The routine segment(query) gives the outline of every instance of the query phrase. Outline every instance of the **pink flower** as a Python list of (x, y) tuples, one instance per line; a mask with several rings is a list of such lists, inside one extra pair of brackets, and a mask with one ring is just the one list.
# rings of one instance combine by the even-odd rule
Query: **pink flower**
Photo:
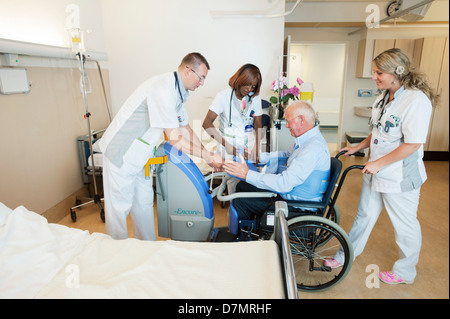
[(272, 86), (271, 87), (272, 91), (276, 91), (278, 88), (278, 87), (275, 79), (272, 83)]
[(272, 91), (278, 91), (279, 89), (283, 89), (284, 86), (287, 86), (287, 78), (281, 75), (279, 78), (279, 79), (273, 81), (271, 87)]
[(281, 98), (282, 98), (286, 95), (290, 93), (290, 89), (284, 89), (283, 91), (282, 89), (280, 96), (281, 94)]
[[(272, 82), (271, 88), (277, 95), (270, 97), (270, 102), (273, 104), (280, 104), (287, 105), (290, 99), (295, 100), (299, 100), (300, 90), (297, 86), (293, 86), (292, 88), (288, 88), (288, 82), (287, 78), (280, 74), (280, 77)], [(300, 85), (304, 82), (298, 77), (296, 82)]]
[(295, 86), (290, 89), (290, 93), (295, 96), (299, 96), (300, 92), (299, 88), (298, 88)]
[(281, 75), (280, 76), (278, 82), (279, 83), (279, 87), (287, 86), (288, 82), (288, 80), (285, 76)]

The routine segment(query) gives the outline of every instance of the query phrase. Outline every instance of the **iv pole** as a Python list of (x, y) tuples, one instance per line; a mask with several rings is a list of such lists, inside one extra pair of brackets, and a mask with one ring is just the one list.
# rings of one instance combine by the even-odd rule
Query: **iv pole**
[[(89, 111), (87, 99), (87, 95), (85, 75), (85, 65), (86, 57), (82, 52), (84, 48), (81, 38), (82, 34), (77, 37), (72, 36), (73, 43), (79, 42), (78, 48), (79, 50), (76, 54), (78, 61), (79, 59), (82, 81), (82, 92), (84, 100), (85, 110), (85, 117), (87, 121), (88, 131), (88, 136), (89, 148), (92, 161), (92, 175), (94, 191), (94, 198), (88, 198), (87, 202), (78, 204), (80, 201), (77, 199), (77, 205), (71, 208), (71, 217), (74, 222), (76, 221), (76, 214), (73, 210), (88, 205), (93, 204), (97, 204), (101, 211), (100, 216), (103, 222), (105, 222), (105, 214), (97, 188), (96, 175), (96, 171), (93, 148), (92, 143), (93, 139), (91, 127), (90, 122), (90, 117), (91, 115)], [(77, 33), (81, 33), (79, 29)]]

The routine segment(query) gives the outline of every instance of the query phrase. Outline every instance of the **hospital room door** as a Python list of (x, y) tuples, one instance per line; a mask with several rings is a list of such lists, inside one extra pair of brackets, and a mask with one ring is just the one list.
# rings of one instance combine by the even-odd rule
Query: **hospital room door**
[(346, 43), (307, 43), (291, 41), (289, 48), (289, 66), (288, 73), (289, 85), (295, 85), (298, 77), (305, 82), (312, 84), (314, 93), (312, 104), (315, 110), (320, 123), (320, 129), (328, 144), (331, 152), (338, 148), (341, 142), (338, 134), (342, 107), (344, 82), (344, 78), (346, 66)]

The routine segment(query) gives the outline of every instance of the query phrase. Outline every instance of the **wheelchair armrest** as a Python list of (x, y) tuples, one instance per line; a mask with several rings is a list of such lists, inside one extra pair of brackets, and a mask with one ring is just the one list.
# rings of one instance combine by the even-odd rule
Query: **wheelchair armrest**
[(268, 192), (239, 192), (228, 195), (222, 195), (225, 190), (227, 181), (231, 178), (231, 176), (227, 174), (226, 175), (224, 179), (223, 179), (221, 184), (214, 189), (211, 193), (213, 197), (216, 196), (218, 200), (223, 202), (228, 201), (230, 201), (236, 198), (261, 198), (276, 197), (278, 193)]
[(225, 195), (225, 196), (220, 193), (217, 194), (217, 199), (220, 201), (230, 201), (237, 198), (265, 198), (276, 197), (278, 193), (264, 192), (238, 192), (229, 195)]
[(323, 201), (324, 200), (318, 202), (314, 201), (298, 201), (288, 200), (290, 201), (286, 201), (287, 205), (293, 207), (315, 208), (321, 208), (323, 209), (327, 207), (327, 203)]

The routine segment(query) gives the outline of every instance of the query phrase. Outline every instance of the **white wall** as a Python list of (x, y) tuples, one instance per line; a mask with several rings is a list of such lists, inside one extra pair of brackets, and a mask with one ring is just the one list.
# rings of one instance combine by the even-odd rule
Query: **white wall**
[(194, 120), (202, 121), (212, 100), (217, 92), (227, 87), (228, 80), (240, 66), (246, 63), (253, 63), (261, 69), (263, 80), (262, 98), (268, 98), (270, 93), (270, 84), (278, 73), (278, 58), (282, 53), (284, 26), (284, 18), (213, 18), (209, 11), (237, 10), (242, 11), (272, 9), (271, 13), (284, 12), (284, 1), (254, 0), (163, 0), (133, 0), (129, 2), (122, 1), (113, 3), (109, 0), (101, 0), (102, 4), (106, 46), (109, 58), (112, 102), (115, 113), (125, 100), (140, 83), (152, 76), (161, 73), (175, 71), (185, 54), (194, 51), (202, 53), (208, 61), (211, 68), (204, 86), (191, 93), (187, 105), (191, 126)]
[[(113, 111), (117, 111), (129, 94), (143, 81), (152, 75), (175, 70), (185, 54), (197, 50), (206, 56), (212, 68), (204, 86), (192, 94), (188, 102), (188, 110), (191, 122), (196, 118), (201, 123), (216, 92), (225, 88), (229, 78), (242, 64), (250, 62), (259, 66), (263, 76), (263, 94), (269, 95), (270, 84), (278, 71), (278, 58), (282, 51), (284, 28), (284, 18), (212, 18), (209, 10), (268, 10), (272, 13), (284, 12), (284, 0), (132, 0), (128, 1), (94, 0), (0, 0), (0, 38), (70, 48), (70, 40), (66, 27), (67, 14), (65, 10), (68, 4), (77, 4), (80, 9), (80, 27), (84, 32), (85, 47), (89, 51), (106, 52), (109, 58), (104, 75), (110, 75)], [(82, 187), (75, 137), (86, 133), (86, 122), (83, 118), (83, 105), (79, 88), (79, 71), (77, 67), (53, 58), (40, 58), (20, 56), (20, 66), (28, 68), (33, 86), (31, 94), (8, 96), (0, 95), (0, 130), (3, 137), (0, 141), (2, 152), (0, 160), (0, 201), (13, 208), (22, 205), (39, 213), (45, 212)], [(90, 101), (91, 120), (96, 129), (104, 128), (106, 119), (103, 95), (97, 75), (93, 73), (91, 80), (96, 79)], [(0, 66), (5, 63), (0, 40)]]
[[(85, 110), (84, 103), (80, 89), (80, 72), (76, 60), (66, 60), (19, 55), (19, 67), (26, 67), (32, 91), (26, 94), (0, 95), (0, 150), (0, 201), (12, 208), (22, 205), (38, 213), (45, 212), (82, 188), (81, 173), (77, 151), (76, 138), (87, 133), (87, 122), (84, 118)], [(88, 50), (97, 51), (104, 51), (103, 30), (99, 0), (0, 0), (0, 67), (6, 63), (2, 53), (6, 50), (21, 50), (25, 47), (37, 53), (44, 46), (44, 52), (65, 51), (61, 47), (69, 47), (70, 39), (66, 27), (66, 5), (74, 3), (80, 7), (80, 28), (93, 31), (85, 36), (85, 45)], [(91, 66), (88, 71), (93, 93), (88, 95), (89, 110), (91, 114), (91, 127), (96, 130), (105, 127), (109, 121), (99, 76), (96, 67)], [(108, 72), (104, 69), (106, 90), (108, 94)], [(40, 45), (21, 45), (26, 42), (38, 43)], [(22, 41), (16, 48), (17, 41)]]
[(285, 33), (291, 35), (293, 42), (298, 41), (305, 42), (318, 43), (322, 42), (326, 43), (332, 41), (344, 43), (347, 45), (347, 68), (344, 73), (344, 93), (342, 111), (341, 109), (340, 137), (344, 136), (345, 131), (355, 131), (368, 132), (368, 119), (358, 117), (353, 115), (353, 106), (370, 106), (373, 99), (361, 98), (357, 97), (357, 91), (359, 88), (372, 89), (376, 89), (376, 87), (371, 79), (355, 79), (358, 42), (360, 38), (360, 34), (348, 36), (349, 29), (345, 28), (286, 28)]
[(0, 38), (63, 47), (70, 47), (70, 38), (66, 28), (66, 19), (69, 14), (65, 12), (68, 4), (76, 4), (80, 9), (80, 28), (89, 32), (85, 32), (84, 40), (86, 49), (94, 51), (105, 52), (100, 0), (0, 0)]
[(304, 82), (308, 82), (314, 84), (314, 94), (313, 105), (315, 110), (319, 115), (320, 125), (337, 126), (339, 123), (339, 116), (344, 76), (345, 59), (346, 49), (345, 44), (327, 43), (306, 43), (292, 42), (290, 48), (290, 53), (291, 57), (290, 64), (289, 81), (290, 85), (296, 84), (296, 78), (300, 77)]

